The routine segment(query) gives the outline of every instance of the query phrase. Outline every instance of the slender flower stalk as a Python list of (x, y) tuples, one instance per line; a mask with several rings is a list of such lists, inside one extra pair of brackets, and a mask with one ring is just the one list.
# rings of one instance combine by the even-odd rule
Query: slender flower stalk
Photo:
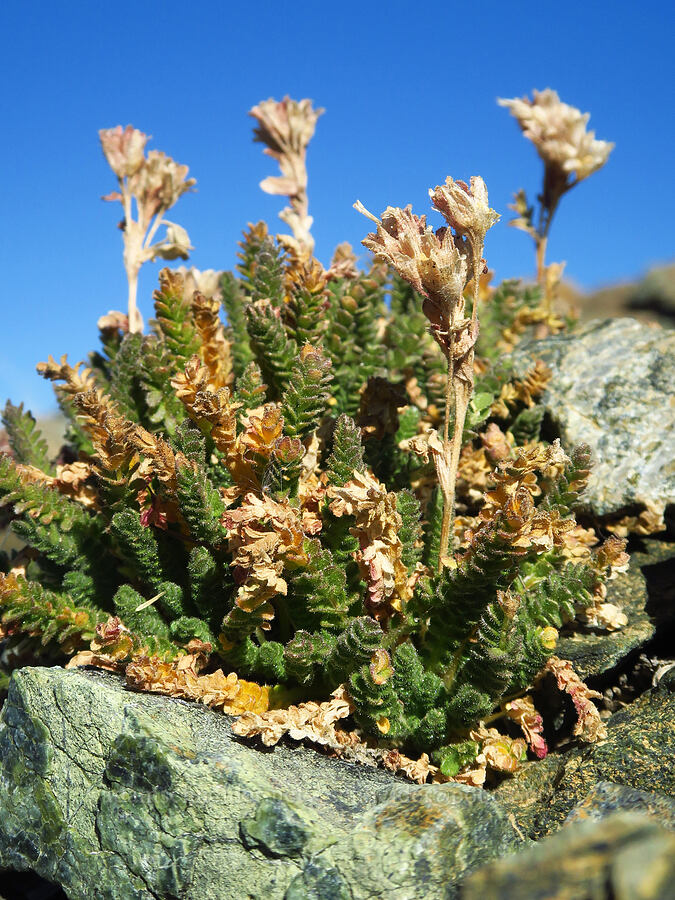
[[(145, 156), (145, 147), (149, 136), (131, 126), (100, 130), (99, 135), (104, 154), (118, 180), (119, 190), (102, 197), (108, 201), (119, 201), (122, 205), (124, 217), (120, 226), (123, 232), (124, 249), (123, 258), (128, 280), (128, 319), (130, 332), (140, 332), (143, 328), (143, 321), (137, 306), (138, 275), (144, 262), (160, 258), (168, 260), (187, 259), (192, 248), (186, 229), (162, 217), (195, 182), (194, 178), (187, 178), (188, 167), (177, 163), (160, 151), (152, 150)], [(166, 226), (165, 239), (152, 243), (160, 226)]]
[(269, 177), (260, 182), (260, 187), (267, 193), (289, 197), (289, 205), (278, 215), (291, 229), (292, 235), (279, 235), (280, 240), (296, 255), (303, 257), (311, 257), (315, 243), (310, 232), (313, 220), (308, 211), (306, 155), (308, 145), (314, 133), (317, 120), (324, 110), (320, 108), (314, 110), (311, 99), (296, 101), (287, 96), (279, 102), (271, 98), (254, 106), (249, 113), (258, 123), (254, 131), (254, 139), (265, 145), (264, 153), (278, 161), (282, 176)]
[(525, 192), (521, 190), (516, 194), (512, 208), (518, 215), (510, 224), (530, 234), (535, 244), (537, 279), (543, 290), (549, 313), (552, 301), (552, 286), (556, 281), (547, 275), (546, 254), (549, 233), (554, 216), (563, 195), (605, 165), (615, 144), (595, 139), (595, 132), (586, 129), (591, 115), (561, 101), (557, 93), (549, 88), (542, 91), (533, 91), (533, 98), (498, 99), (499, 105), (506, 107), (517, 120), (525, 137), (532, 141), (544, 165), (543, 189), (538, 196), (539, 207), (536, 225), (533, 207), (529, 206)]
[[(438, 566), (442, 569), (453, 533), (456, 484), (465, 421), (474, 385), (474, 349), (478, 334), (479, 277), (485, 266), (482, 256), (486, 231), (499, 219), (499, 215), (489, 207), (487, 189), (481, 177), (474, 176), (469, 185), (448, 177), (445, 184), (429, 191), (434, 206), (449, 224), (434, 231), (426, 222), (426, 217), (413, 214), (410, 205), (404, 209), (388, 207), (378, 220), (358, 200), (354, 207), (377, 224), (377, 231), (368, 235), (362, 243), (389, 264), (423, 296), (423, 310), (430, 323), (430, 331), (445, 355), (447, 364), (443, 442), (441, 448), (430, 442), (444, 503)], [(469, 278), (473, 278), (474, 292), (471, 318), (466, 317), (464, 291)], [(450, 421), (453, 420), (453, 433), (450, 437)]]

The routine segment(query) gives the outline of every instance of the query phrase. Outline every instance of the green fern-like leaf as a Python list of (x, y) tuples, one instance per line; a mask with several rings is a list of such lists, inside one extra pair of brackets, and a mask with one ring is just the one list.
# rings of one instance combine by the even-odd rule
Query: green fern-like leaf
[(419, 502), (413, 493), (407, 489), (396, 493), (396, 508), (402, 520), (402, 524), (399, 534), (403, 547), (402, 560), (410, 572), (421, 559), (422, 552), (421, 539), (422, 530), (421, 523), (421, 511)]
[(302, 629), (318, 629), (329, 628), (337, 630), (345, 627), (347, 619), (350, 599), (347, 593), (344, 568), (335, 563), (330, 550), (322, 548), (319, 539), (305, 541), (305, 549), (309, 558), (307, 566), (297, 571), (292, 577), (289, 604), (290, 613), (295, 627)]
[(220, 519), (226, 510), (221, 497), (202, 467), (187, 461), (178, 463), (176, 472), (178, 489), (177, 493), (180, 510), (188, 525), (193, 539), (216, 547), (224, 541), (227, 533)]
[(287, 435), (303, 440), (316, 430), (327, 409), (331, 379), (330, 368), (332, 363), (318, 350), (313, 349), (306, 344), (294, 363), (289, 382), (282, 399), (282, 411), (284, 419), (284, 430)]
[(252, 302), (260, 300), (268, 300), (274, 305), (278, 306), (283, 302), (284, 294), (284, 270), (282, 252), (280, 247), (271, 236), (267, 235), (254, 246), (250, 245), (246, 250), (247, 260), (240, 268), (244, 276), (246, 289)]
[(230, 272), (225, 272), (222, 277), (221, 284), (222, 304), (225, 311), (228, 324), (228, 337), (230, 341), (233, 367), (236, 378), (239, 379), (253, 360), (253, 353), (250, 347), (246, 322), (246, 307), (248, 302), (244, 288), (238, 280)]
[(547, 489), (541, 506), (546, 509), (557, 509), (562, 516), (570, 515), (579, 502), (581, 494), (587, 482), (590, 470), (591, 450), (587, 444), (579, 444), (571, 453), (570, 460), (561, 476)]
[(364, 616), (354, 618), (338, 637), (333, 652), (326, 662), (327, 671), (336, 684), (345, 680), (348, 675), (370, 660), (374, 652), (383, 645), (384, 637), (381, 626), (372, 618)]
[(110, 575), (105, 553), (103, 523), (78, 504), (47, 486), (23, 481), (13, 462), (7, 457), (0, 456), (0, 506), (12, 505), (16, 517), (13, 523), (13, 530), (32, 547), (44, 554), (46, 558), (60, 566), (78, 569), (99, 577)]
[(268, 387), (268, 395), (271, 400), (279, 399), (290, 383), (297, 351), (296, 343), (288, 339), (278, 309), (268, 305), (257, 306), (251, 305), (247, 307), (247, 325), (250, 343), (265, 382)]
[(327, 475), (329, 484), (336, 487), (342, 487), (352, 478), (355, 471), (361, 473), (365, 472), (364, 450), (359, 429), (352, 418), (346, 415), (341, 415), (337, 420), (333, 436), (333, 449), (327, 460)]
[(0, 575), (0, 620), (2, 624), (24, 634), (36, 636), (43, 647), (53, 645), (70, 652), (86, 645), (94, 637), (96, 625), (107, 618), (108, 613), (90, 603), (74, 603), (70, 596), (45, 589), (40, 583), (11, 575)]
[(126, 335), (120, 343), (113, 360), (109, 365), (110, 379), (110, 386), (109, 393), (116, 406), (124, 417), (133, 422), (140, 422), (146, 413), (146, 401), (142, 376), (144, 359), (143, 348), (143, 336), (138, 333)]
[(164, 344), (171, 360), (172, 374), (180, 370), (185, 364), (199, 349), (199, 339), (192, 318), (191, 306), (188, 300), (184, 299), (182, 291), (182, 280), (168, 269), (163, 269), (160, 273), (160, 288), (153, 293), (157, 325)]
[(257, 363), (250, 361), (246, 366), (236, 383), (235, 402), (241, 403), (243, 411), (260, 406), (264, 403), (266, 394), (266, 386), (264, 383), (261, 370)]
[(29, 411), (24, 411), (23, 403), (16, 406), (7, 400), (2, 416), (2, 422), (5, 428), (10, 446), (16, 459), (20, 463), (33, 466), (50, 475), (56, 474), (50, 461), (47, 443), (41, 432), (37, 427), (35, 419)]
[(144, 338), (142, 348), (140, 380), (142, 388), (144, 408), (141, 414), (141, 422), (152, 431), (161, 430), (170, 435), (174, 434), (178, 426), (185, 418), (185, 409), (171, 386), (170, 379), (181, 366), (182, 357), (175, 357), (166, 345), (153, 336)]

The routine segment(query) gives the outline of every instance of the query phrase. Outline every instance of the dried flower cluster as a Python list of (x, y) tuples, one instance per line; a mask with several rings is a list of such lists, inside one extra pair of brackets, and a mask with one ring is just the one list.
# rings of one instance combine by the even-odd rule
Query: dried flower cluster
[(538, 196), (539, 208), (538, 218), (535, 225), (534, 212), (523, 190), (517, 193), (512, 207), (518, 215), (510, 224), (530, 234), (535, 242), (538, 280), (544, 290), (549, 316), (556, 287), (561, 279), (564, 263), (545, 265), (546, 248), (552, 220), (562, 197), (565, 193), (605, 165), (615, 144), (595, 139), (595, 133), (586, 129), (590, 114), (582, 114), (580, 110), (561, 101), (557, 93), (550, 89), (533, 92), (533, 98), (499, 99), (499, 104), (507, 108), (516, 119), (526, 137), (531, 140), (544, 164), (543, 188)]
[(280, 218), (291, 228), (292, 236), (283, 236), (283, 244), (301, 257), (310, 257), (315, 246), (310, 231), (313, 220), (308, 211), (306, 155), (308, 145), (314, 134), (317, 121), (324, 109), (313, 109), (311, 99), (296, 101), (287, 96), (279, 102), (271, 98), (254, 106), (249, 113), (258, 123), (254, 132), (255, 140), (265, 144), (264, 152), (278, 162), (282, 176), (270, 176), (261, 182), (260, 187), (267, 193), (288, 197), (290, 205), (280, 213)]
[[(133, 302), (128, 315), (112, 312), (98, 319), (101, 347), (86, 367), (51, 358), (37, 368), (53, 385), (68, 422), (67, 443), (54, 462), (31, 414), (9, 402), (3, 415), (10, 452), (0, 456), (0, 503), (23, 545), (0, 556), (0, 630), (7, 647), (124, 672), (131, 687), (194, 700), (239, 717), (234, 732), (272, 745), (283, 736), (312, 742), (342, 756), (388, 767), (419, 782), (453, 780), (474, 785), (516, 769), (529, 751), (541, 759), (547, 752), (536, 690), (548, 673), (576, 705), (578, 739), (593, 741), (604, 737), (593, 697), (566, 662), (553, 656), (559, 628), (580, 619), (608, 629), (621, 627), (623, 614), (608, 601), (605, 585), (628, 563), (622, 539), (601, 542), (572, 512), (589, 473), (589, 452), (542, 442), (540, 396), (551, 373), (535, 359), (525, 378), (514, 380), (503, 365), (503, 351), (540, 323), (541, 290), (510, 283), (491, 289), (483, 257), (485, 235), (497, 219), (481, 177), (466, 183), (448, 178), (429, 193), (446, 224), (435, 231), (409, 209), (388, 207), (365, 242), (377, 259), (360, 272), (350, 247), (341, 244), (327, 269), (312, 256), (304, 157), (320, 111), (288, 99), (255, 106), (256, 134), (283, 170), (262, 187), (290, 197), (284, 216), (294, 236), (273, 238), (264, 224), (250, 225), (242, 240), (236, 273), (161, 270), (152, 333), (143, 336)], [(189, 241), (170, 222), (166, 241), (151, 243), (164, 213), (191, 184), (186, 170), (158, 152), (145, 155), (146, 136), (132, 128), (101, 132), (104, 151), (119, 181), (131, 275), (145, 258), (182, 256)], [(500, 718), (521, 729), (522, 737), (504, 735), (492, 724)]]
[[(474, 359), (478, 330), (479, 279), (484, 267), (482, 256), (486, 233), (500, 218), (489, 206), (487, 189), (482, 178), (472, 175), (470, 185), (447, 176), (446, 183), (429, 191), (433, 207), (445, 217), (447, 225), (434, 231), (426, 222), (426, 217), (413, 214), (411, 205), (404, 209), (388, 207), (379, 219), (368, 212), (359, 201), (354, 206), (377, 224), (377, 231), (368, 235), (362, 242), (380, 259), (386, 262), (424, 298), (422, 309), (430, 324), (430, 330), (447, 360), (444, 431), (442, 452), (434, 453), (437, 475), (444, 497), (444, 515), (440, 560), (444, 560), (453, 530), (456, 482), (467, 410), (474, 386)], [(466, 317), (464, 292), (470, 280), (474, 287), (471, 317)], [(455, 420), (452, 441), (449, 433), (451, 414)]]
[(567, 176), (574, 175), (577, 182), (591, 175), (606, 163), (614, 144), (596, 139), (595, 133), (586, 129), (591, 113), (583, 114), (576, 108), (561, 101), (556, 91), (547, 89), (533, 92), (533, 98), (499, 99), (499, 104), (507, 108), (516, 119), (526, 137), (533, 142), (538, 153), (547, 167), (555, 167)]
[[(102, 199), (121, 202), (123, 210), (122, 228), (124, 244), (124, 263), (129, 284), (128, 309), (128, 329), (132, 332), (143, 331), (143, 322), (137, 306), (138, 276), (143, 263), (160, 258), (167, 260), (186, 259), (192, 247), (187, 232), (179, 225), (163, 218), (166, 212), (175, 205), (178, 199), (196, 183), (194, 178), (187, 178), (188, 167), (177, 163), (161, 151), (151, 150), (145, 156), (145, 147), (149, 136), (127, 124), (126, 128), (118, 127), (101, 130), (99, 135), (104, 155), (118, 180), (119, 190), (110, 193)], [(163, 240), (153, 242), (161, 225), (166, 228)]]

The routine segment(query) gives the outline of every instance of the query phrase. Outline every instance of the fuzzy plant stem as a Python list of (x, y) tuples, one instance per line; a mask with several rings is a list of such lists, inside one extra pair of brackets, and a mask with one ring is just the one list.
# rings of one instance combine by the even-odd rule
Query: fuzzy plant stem
[[(440, 482), (444, 497), (444, 505), (441, 529), (438, 571), (442, 571), (444, 558), (454, 540), (454, 525), (456, 486), (464, 427), (473, 385), (455, 377), (454, 364), (454, 310), (450, 328), (450, 347), (445, 398), (445, 412), (443, 449), (446, 464), (449, 472), (448, 485), (441, 478)], [(473, 294), (472, 327), (474, 333), (477, 326), (477, 310), (479, 299), (479, 274), (483, 248), (480, 246), (473, 251)], [(452, 441), (449, 437), (449, 423), (453, 398), (454, 400), (454, 424)], [(472, 372), (474, 353), (471, 349), (467, 363), (468, 370)]]
[(539, 210), (539, 223), (534, 236), (536, 252), (537, 281), (543, 290), (546, 310), (550, 315), (552, 304), (552, 298), (546, 277), (547, 269), (545, 260), (549, 233), (554, 216), (563, 193), (575, 185), (576, 181), (569, 185), (565, 185), (564, 189), (559, 186), (553, 186), (548, 183), (553, 180), (547, 171), (544, 178), (544, 189), (539, 198), (540, 205)]
[[(453, 442), (450, 441), (449, 432), (449, 424), (452, 408), (454, 381), (454, 335), (451, 329), (450, 338), (450, 345), (445, 396), (444, 429), (443, 451), (446, 464), (450, 472), (452, 472), (453, 443), (456, 435), (457, 412), (455, 409), (455, 426), (453, 434)], [(438, 571), (441, 572), (443, 567), (443, 559), (447, 554), (454, 517), (455, 489), (455, 480), (451, 478), (449, 486), (445, 484), (445, 479), (438, 479), (444, 496), (444, 500), (438, 563)]]
[[(454, 524), (456, 484), (465, 421), (473, 386), (454, 376), (454, 342), (451, 338), (450, 357), (448, 368), (448, 384), (446, 388), (445, 422), (443, 447), (444, 451), (444, 459), (448, 472), (447, 484), (444, 478), (440, 482), (444, 497), (444, 501), (438, 565), (438, 572), (442, 571), (443, 563), (452, 542), (454, 545)], [(451, 409), (451, 396), (454, 400), (454, 423), (452, 440), (449, 439), (449, 420)], [(473, 353), (471, 353), (469, 363), (473, 366)]]
[(168, 207), (161, 206), (153, 218), (146, 222), (142, 209), (137, 203), (138, 221), (133, 219), (132, 208), (132, 196), (128, 185), (124, 180), (119, 179), (125, 219), (124, 224), (124, 263), (128, 281), (128, 313), (129, 333), (143, 332), (143, 320), (137, 305), (138, 279), (142, 263), (151, 258), (150, 247), (158, 229), (163, 223), (163, 216)]
[(137, 298), (142, 236), (139, 232), (139, 226), (134, 220), (132, 214), (132, 198), (130, 190), (124, 179), (119, 180), (121, 190), (124, 213), (124, 230), (123, 234), (124, 246), (123, 258), (128, 281), (128, 325), (130, 333), (141, 332), (143, 328), (143, 321), (138, 310)]

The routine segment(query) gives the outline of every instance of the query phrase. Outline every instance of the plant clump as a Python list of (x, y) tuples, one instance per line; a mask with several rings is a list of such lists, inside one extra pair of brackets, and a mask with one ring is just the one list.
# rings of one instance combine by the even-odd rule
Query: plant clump
[[(551, 373), (536, 359), (524, 380), (512, 378), (507, 354), (533, 326), (540, 327), (543, 289), (510, 282), (491, 289), (483, 244), (496, 219), (483, 179), (446, 180), (429, 193), (445, 223), (435, 230), (409, 208), (389, 207), (374, 220), (377, 229), (363, 240), (375, 257), (362, 272), (349, 245), (340, 245), (327, 269), (314, 257), (307, 203), (306, 150), (321, 111), (288, 98), (255, 106), (256, 136), (279, 163), (283, 176), (263, 181), (264, 189), (290, 198), (282, 217), (294, 234), (274, 237), (263, 223), (248, 226), (241, 242), (236, 273), (161, 270), (151, 331), (143, 335), (132, 290), (127, 315), (111, 312), (99, 321), (101, 347), (84, 367), (51, 357), (37, 368), (53, 385), (69, 424), (66, 445), (53, 461), (30, 413), (8, 402), (3, 417), (11, 451), (0, 458), (0, 500), (23, 547), (1, 558), (0, 625), (6, 648), (27, 646), (39, 657), (124, 671), (131, 687), (192, 699), (240, 716), (234, 731), (274, 744), (284, 733), (405, 773), (417, 780), (451, 778), (481, 785), (488, 770), (511, 773), (530, 752), (541, 758), (548, 750), (531, 691), (549, 673), (576, 704), (579, 738), (597, 741), (604, 732), (590, 693), (566, 662), (554, 656), (558, 629), (582, 616), (600, 627), (621, 627), (620, 611), (607, 609), (604, 583), (627, 564), (624, 542), (613, 536), (603, 542), (573, 515), (592, 463), (583, 445), (570, 452), (542, 440), (539, 399)], [(164, 212), (190, 185), (186, 170), (160, 154), (144, 156), (146, 136), (130, 127), (101, 132), (104, 151), (119, 180), (125, 215), (125, 260), (138, 232), (143, 258), (180, 256), (187, 240), (176, 225), (162, 245), (148, 243)], [(518, 738), (489, 726), (500, 719), (523, 732)], [(139, 207), (136, 225), (126, 211), (134, 196)]]

